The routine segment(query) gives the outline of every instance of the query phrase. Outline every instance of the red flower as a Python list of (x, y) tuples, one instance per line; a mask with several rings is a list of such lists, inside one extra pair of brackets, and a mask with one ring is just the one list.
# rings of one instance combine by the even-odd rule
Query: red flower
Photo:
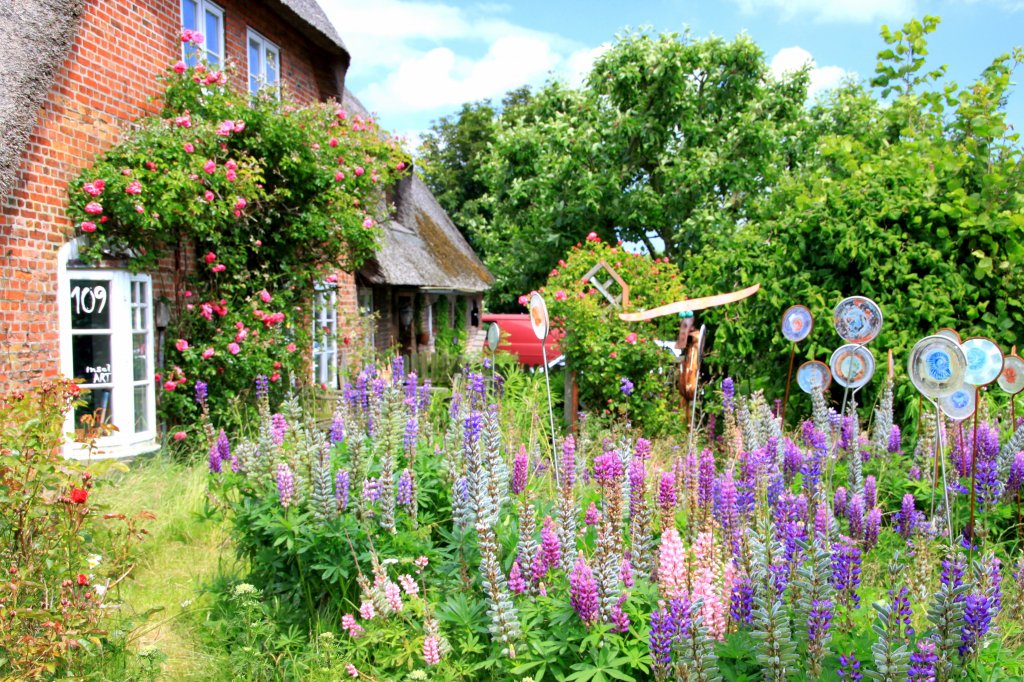
[(76, 504), (84, 504), (87, 500), (88, 495), (88, 491), (83, 489), (73, 488), (70, 497), (71, 501)]
[(84, 574), (78, 574), (77, 581), (78, 585), (82, 586), (86, 586), (89, 582), (88, 577)]

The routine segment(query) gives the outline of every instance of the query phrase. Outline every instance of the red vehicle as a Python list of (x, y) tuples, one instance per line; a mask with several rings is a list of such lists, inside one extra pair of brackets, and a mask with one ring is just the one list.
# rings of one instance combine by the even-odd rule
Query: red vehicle
[[(541, 343), (534, 333), (529, 314), (483, 314), (482, 319), (485, 329), (492, 323), (496, 322), (499, 326), (501, 331), (501, 339), (497, 351), (517, 354), (519, 363), (525, 366), (541, 366), (543, 362)], [(549, 365), (561, 355), (557, 340), (561, 335), (561, 330), (552, 329), (546, 341), (546, 352)]]

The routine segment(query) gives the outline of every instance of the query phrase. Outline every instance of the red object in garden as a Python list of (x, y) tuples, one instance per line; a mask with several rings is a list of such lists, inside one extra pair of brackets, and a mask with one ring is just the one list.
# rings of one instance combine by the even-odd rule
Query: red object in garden
[(74, 488), (71, 493), (70, 498), (73, 503), (78, 504), (84, 504), (87, 500), (88, 495), (88, 491), (82, 489)]
[[(497, 351), (517, 354), (519, 363), (526, 366), (540, 366), (544, 363), (541, 344), (533, 330), (530, 314), (482, 314), (482, 320), (485, 325), (496, 322), (501, 330), (501, 338)], [(558, 344), (558, 339), (561, 335), (560, 330), (552, 329), (545, 342), (547, 355), (550, 362), (561, 354)]]

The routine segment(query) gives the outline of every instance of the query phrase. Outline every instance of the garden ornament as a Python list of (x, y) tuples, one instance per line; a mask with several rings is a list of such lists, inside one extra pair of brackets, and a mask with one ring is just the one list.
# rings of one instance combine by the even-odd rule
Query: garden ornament
[(791, 342), (791, 349), (786, 386), (781, 412), (781, 421), (785, 424), (785, 414), (792, 380), (795, 356), (796, 344), (808, 337), (813, 328), (813, 317), (808, 307), (800, 304), (789, 307), (783, 314), (781, 323), (783, 336)]

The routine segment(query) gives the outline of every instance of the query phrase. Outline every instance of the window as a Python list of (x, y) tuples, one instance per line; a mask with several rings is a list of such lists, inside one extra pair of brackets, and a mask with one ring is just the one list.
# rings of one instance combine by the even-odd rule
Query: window
[(275, 97), (279, 97), (280, 91), (280, 63), (278, 47), (251, 29), (248, 32), (248, 59), (249, 89), (251, 94), (255, 95), (264, 89), (271, 91)]
[(75, 434), (77, 440), (83, 440), (88, 431), (90, 417), (95, 427), (101, 424), (116, 427), (96, 442), (103, 449), (152, 443), (156, 434), (152, 294), (152, 284), (149, 276), (114, 270), (80, 270), (61, 267), (59, 303), (62, 373), (81, 381), (81, 387), (89, 390), (83, 397), (85, 404), (76, 408), (70, 417), (66, 430)]
[(224, 64), (224, 9), (207, 0), (181, 0), (182, 18), (182, 28), (197, 32), (203, 36), (203, 42), (197, 46), (183, 42), (183, 60), (190, 66), (195, 66), (202, 59), (207, 60), (210, 64), (220, 66)]
[(337, 341), (338, 319), (337, 310), (337, 293), (334, 285), (324, 283), (315, 289), (312, 308), (313, 324), (313, 343), (312, 358), (313, 382), (336, 389), (337, 383), (338, 348)]
[(360, 318), (365, 331), (365, 335), (364, 342), (368, 348), (375, 348), (375, 330), (376, 326), (373, 316), (374, 312), (373, 303), (373, 293), (372, 289), (359, 287), (357, 290), (357, 307)]

